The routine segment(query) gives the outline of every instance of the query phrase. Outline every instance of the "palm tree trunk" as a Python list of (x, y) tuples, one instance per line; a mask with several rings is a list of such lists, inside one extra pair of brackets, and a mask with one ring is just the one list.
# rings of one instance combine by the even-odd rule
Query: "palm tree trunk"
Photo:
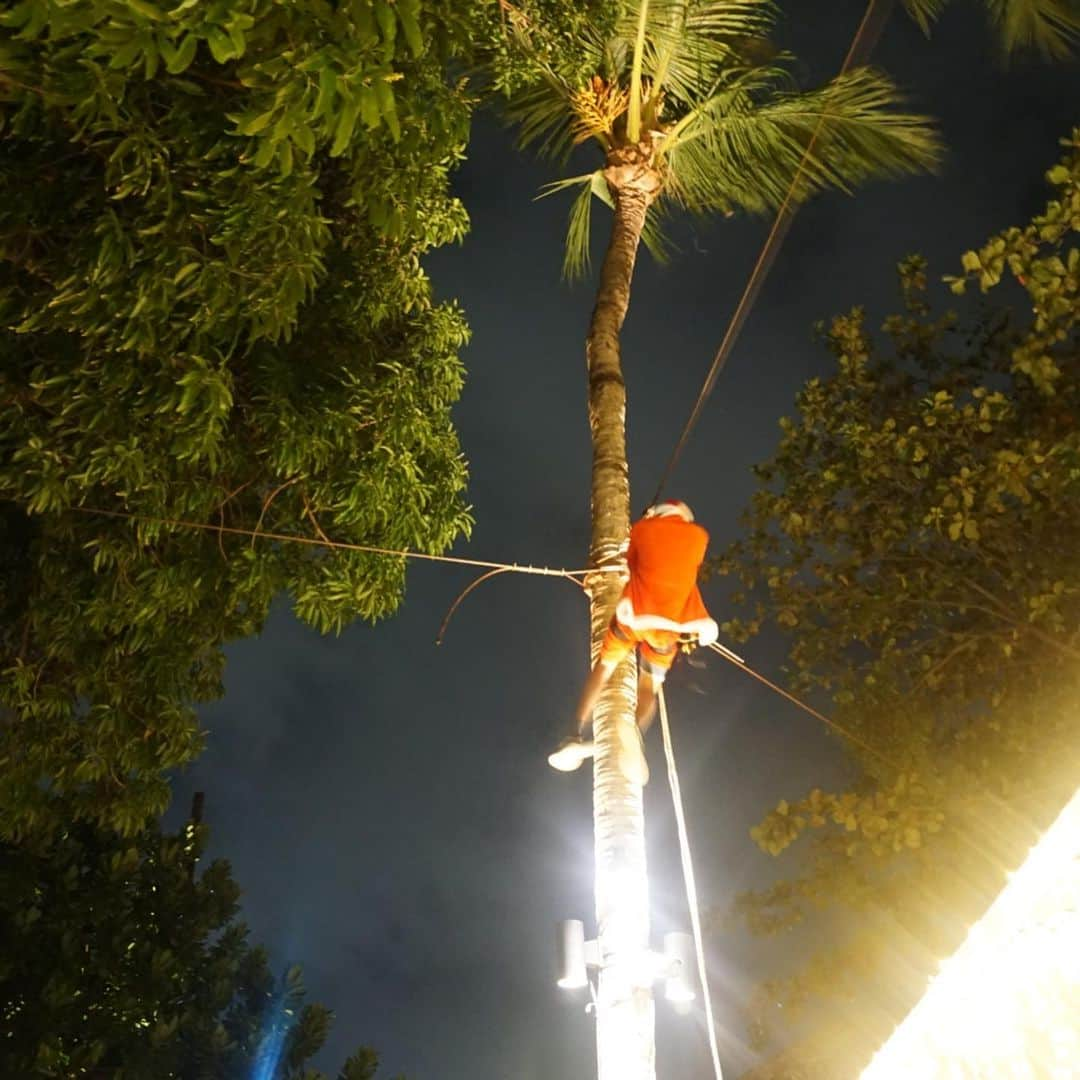
[[(650, 942), (642, 790), (623, 776), (617, 764), (617, 725), (635, 723), (636, 667), (632, 657), (617, 670), (594, 712), (594, 811), (596, 911), (601, 962), (597, 1007), (598, 1080), (655, 1080), (654, 1012), (651, 988), (641, 962)], [(630, 520), (629, 482), (625, 442), (625, 386), (621, 370), (619, 338), (629, 301), (635, 258), (649, 202), (649, 192), (635, 185), (613, 190), (615, 206), (613, 230), (605, 257), (587, 341), (589, 416), (593, 447), (590, 567), (610, 566), (624, 560)], [(622, 575), (606, 572), (589, 576), (592, 659), (596, 661), (605, 629), (621, 589)]]

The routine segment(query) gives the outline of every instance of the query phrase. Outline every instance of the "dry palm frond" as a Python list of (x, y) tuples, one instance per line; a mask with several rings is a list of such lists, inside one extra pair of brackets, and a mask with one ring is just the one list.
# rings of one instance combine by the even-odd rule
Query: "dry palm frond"
[(570, 103), (573, 114), (572, 132), (574, 146), (591, 138), (604, 139), (612, 134), (614, 124), (627, 110), (629, 102), (629, 92), (614, 83), (609, 83), (599, 76), (594, 76), (586, 86), (572, 93)]

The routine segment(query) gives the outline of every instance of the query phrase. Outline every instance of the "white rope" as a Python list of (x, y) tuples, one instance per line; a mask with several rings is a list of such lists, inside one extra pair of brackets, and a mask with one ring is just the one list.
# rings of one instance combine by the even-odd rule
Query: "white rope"
[(702, 993), (710, 1048), (716, 1080), (724, 1080), (719, 1056), (716, 1030), (708, 982), (696, 887), (683, 805), (664, 693), (661, 687), (658, 694), (662, 734), (679, 841), (681, 858), (686, 887), (691, 924), (697, 957), (699, 979)]

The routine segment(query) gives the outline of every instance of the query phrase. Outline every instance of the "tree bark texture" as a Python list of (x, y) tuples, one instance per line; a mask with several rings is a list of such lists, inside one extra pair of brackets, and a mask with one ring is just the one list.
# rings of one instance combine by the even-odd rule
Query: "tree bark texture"
[[(617, 760), (618, 726), (635, 724), (636, 665), (632, 656), (617, 670), (594, 711), (594, 813), (596, 912), (601, 963), (596, 1016), (599, 1080), (655, 1080), (655, 1027), (651, 982), (641, 963), (649, 946), (649, 920), (642, 790), (622, 776)], [(630, 495), (625, 440), (625, 389), (620, 360), (620, 332), (627, 311), (636, 254), (651, 195), (648, 189), (632, 184), (612, 188), (615, 206), (613, 229), (603, 265), (587, 342), (588, 397), (593, 453), (591, 500), (591, 568), (624, 564), (630, 521)], [(596, 661), (603, 636), (626, 576), (611, 571), (589, 575), (592, 660)]]

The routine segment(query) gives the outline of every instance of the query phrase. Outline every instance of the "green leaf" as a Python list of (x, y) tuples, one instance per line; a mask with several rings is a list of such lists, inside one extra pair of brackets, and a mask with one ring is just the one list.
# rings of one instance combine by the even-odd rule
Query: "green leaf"
[(279, 172), (282, 177), (288, 177), (292, 172), (294, 161), (292, 146), (292, 142), (288, 139), (283, 139), (278, 147)]
[(238, 24), (234, 22), (227, 27), (227, 33), (233, 48), (233, 57), (242, 57), (246, 49), (246, 39), (243, 30)]
[(337, 90), (337, 77), (335, 71), (329, 66), (325, 66), (320, 70), (319, 85), (319, 90), (314, 110), (313, 119), (320, 119), (328, 116), (333, 109)]
[(330, 151), (330, 157), (340, 157), (348, 147), (352, 138), (358, 113), (359, 103), (353, 100), (343, 103), (335, 129), (334, 139)]
[(234, 45), (229, 36), (216, 27), (210, 27), (207, 32), (207, 42), (214, 60), (220, 64), (226, 63), (237, 55)]
[(407, 44), (414, 59), (418, 59), (423, 55), (424, 47), (420, 25), (417, 15), (419, 8), (419, 4), (413, 5), (406, 2), (399, 2), (398, 13)]
[(272, 109), (258, 114), (249, 114), (247, 118), (243, 118), (237, 125), (237, 130), (240, 135), (247, 136), (252, 136), (264, 130), (273, 120), (276, 114), (276, 109)]
[(575, 280), (585, 275), (590, 267), (590, 238), (591, 208), (593, 196), (591, 183), (587, 182), (581, 185), (581, 190), (571, 205), (563, 266), (563, 276), (569, 280)]
[(378, 102), (374, 90), (371, 86), (365, 84), (360, 86), (358, 91), (360, 114), (365, 127), (370, 131), (378, 128), (381, 122)]
[(270, 162), (276, 151), (276, 144), (272, 138), (265, 137), (259, 140), (259, 146), (253, 159), (253, 165), (257, 168), (265, 168)]
[(396, 141), (400, 138), (400, 126), (397, 114), (393, 89), (390, 83), (383, 79), (377, 79), (374, 83), (374, 90), (380, 113), (386, 122), (392, 138)]
[(189, 67), (194, 60), (197, 52), (198, 40), (194, 34), (188, 33), (183, 38), (174, 53), (170, 56), (163, 53), (166, 69), (170, 74), (181, 74)]
[(350, 6), (350, 10), (356, 22), (358, 38), (361, 46), (372, 44), (377, 40), (377, 31), (372, 0), (358, 0)]
[(396, 36), (397, 19), (392, 7), (383, 0), (374, 0), (374, 11), (383, 42), (383, 52), (384, 58), (388, 59), (393, 56)]
[(111, 70), (118, 70), (130, 67), (141, 54), (142, 49), (140, 40), (136, 37), (132, 39), (116, 50), (110, 60), (108, 65)]
[(310, 127), (304, 122), (299, 122), (293, 126), (292, 137), (298, 147), (308, 156), (314, 153), (315, 149), (315, 138), (314, 133)]
[(173, 284), (178, 285), (188, 278), (200, 268), (201, 264), (193, 261), (186, 264), (177, 272), (173, 279)]
[(164, 13), (155, 5), (147, 0), (125, 0), (126, 6), (130, 9), (146, 19), (157, 22), (163, 21), (165, 17)]

